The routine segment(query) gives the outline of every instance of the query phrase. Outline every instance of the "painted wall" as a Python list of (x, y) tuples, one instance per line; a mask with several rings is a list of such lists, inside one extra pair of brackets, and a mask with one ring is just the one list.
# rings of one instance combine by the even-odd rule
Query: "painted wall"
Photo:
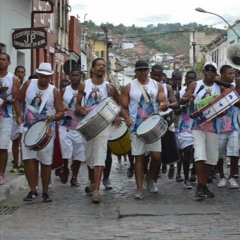
[(30, 76), (30, 49), (24, 50), (20, 50), (22, 49), (16, 50), (12, 45), (12, 35), (13, 29), (22, 28), (29, 28), (31, 23), (32, 1), (28, 0), (1, 0), (0, 3), (0, 47), (1, 51), (9, 54), (11, 58), (11, 64), (9, 67), (9, 72), (14, 72), (14, 70), (17, 65), (21, 65), (25, 66), (26, 70), (26, 77)]

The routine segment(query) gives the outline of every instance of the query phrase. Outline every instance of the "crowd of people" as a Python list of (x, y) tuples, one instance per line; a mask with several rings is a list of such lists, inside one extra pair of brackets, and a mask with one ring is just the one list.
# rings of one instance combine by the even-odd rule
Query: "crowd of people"
[[(118, 90), (111, 82), (105, 81), (107, 66), (103, 58), (94, 59), (91, 66), (91, 77), (83, 82), (80, 68), (73, 68), (70, 73), (70, 80), (63, 82), (59, 90), (51, 82), (51, 78), (54, 72), (50, 63), (42, 62), (36, 70), (36, 74), (24, 81), (25, 71), (24, 66), (17, 66), (14, 74), (8, 73), (8, 67), (11, 63), (9, 55), (5, 53), (0, 53), (0, 98), (2, 99), (0, 109), (0, 185), (4, 184), (6, 167), (8, 159), (8, 150), (12, 140), (13, 166), (10, 171), (25, 174), (30, 190), (23, 200), (31, 201), (39, 196), (38, 180), (41, 176), (43, 202), (51, 202), (52, 198), (48, 192), (53, 164), (55, 149), (59, 146), (62, 161), (55, 171), (55, 175), (59, 177), (62, 183), (66, 184), (71, 173), (70, 186), (79, 188), (78, 176), (81, 172), (81, 163), (85, 162), (88, 168), (88, 183), (85, 189), (86, 193), (90, 195), (93, 203), (101, 202), (100, 189), (101, 183), (108, 189), (113, 189), (109, 178), (112, 164), (112, 151), (108, 144), (111, 124), (118, 129), (124, 121), (129, 133), (130, 151), (118, 155), (119, 164), (123, 155), (125, 160), (128, 155), (129, 165), (127, 175), (130, 179), (135, 174), (136, 188), (134, 199), (144, 199), (144, 185), (150, 193), (156, 194), (159, 190), (157, 182), (161, 175), (166, 173), (169, 165), (168, 176), (169, 180), (173, 178), (176, 170), (175, 182), (183, 182), (184, 189), (192, 189), (196, 181), (195, 199), (201, 200), (207, 197), (214, 197), (214, 193), (208, 189), (212, 173), (219, 173), (220, 180), (217, 186), (221, 188), (228, 187), (236, 190), (239, 186), (235, 178), (238, 171), (239, 147), (239, 108), (240, 78), (238, 78), (236, 69), (229, 65), (221, 66), (219, 75), (217, 65), (213, 62), (206, 62), (203, 67), (203, 78), (199, 81), (195, 71), (191, 70), (186, 73), (184, 77), (180, 70), (173, 71), (172, 76), (169, 80), (164, 74), (162, 65), (154, 65), (151, 69), (146, 61), (138, 60), (135, 64), (135, 76), (130, 83)], [(101, 118), (97, 113), (93, 115), (94, 111), (107, 99), (112, 99), (107, 101), (101, 111), (109, 111), (113, 116), (112, 120)], [(228, 177), (224, 172), (224, 161), (228, 156), (230, 160), (230, 173)], [(213, 111), (209, 103), (215, 99), (219, 109)], [(90, 135), (86, 141), (84, 133), (80, 130), (79, 123), (84, 123), (84, 132)], [(232, 103), (223, 107), (225, 98), (231, 95)], [(59, 134), (59, 145), (55, 140)]]

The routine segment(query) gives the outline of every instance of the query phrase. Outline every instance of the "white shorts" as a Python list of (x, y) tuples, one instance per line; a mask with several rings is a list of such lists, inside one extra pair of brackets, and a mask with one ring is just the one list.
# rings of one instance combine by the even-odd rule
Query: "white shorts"
[(10, 118), (5, 118), (1, 116), (0, 117), (0, 149), (9, 149), (10, 144), (11, 140), (12, 123), (14, 121)]
[(131, 152), (133, 156), (136, 156), (145, 154), (147, 152), (161, 152), (162, 150), (161, 142), (161, 138), (155, 142), (150, 144), (147, 144), (140, 140), (140, 138), (135, 134), (137, 133), (131, 133)]
[(218, 160), (218, 134), (210, 132), (198, 130), (192, 130), (192, 133), (194, 141), (194, 157), (195, 161), (201, 161), (201, 160), (205, 161), (206, 164), (212, 165), (216, 165)]
[(81, 134), (77, 131), (76, 130), (68, 129), (64, 126), (60, 126), (59, 129), (60, 144), (61, 144), (62, 155), (63, 159), (68, 159), (72, 158), (73, 160), (84, 161), (85, 161), (85, 154), (83, 142)]
[(219, 158), (222, 158), (226, 156), (234, 156), (238, 157), (239, 155), (239, 140), (238, 131), (231, 131), (233, 132), (228, 132), (219, 134)]
[(109, 127), (108, 127), (105, 129), (94, 138), (88, 141), (84, 141), (85, 151), (86, 159), (86, 163), (89, 167), (93, 169), (96, 166), (105, 166), (105, 162), (107, 154), (107, 147), (109, 136)]
[(180, 132), (182, 133), (178, 133), (177, 136), (178, 141), (179, 145), (179, 149), (183, 149), (189, 146), (193, 145), (193, 138), (192, 133), (186, 132)]
[(17, 139), (19, 136), (19, 135), (23, 133), (23, 124), (19, 125), (16, 121), (17, 120), (13, 120), (11, 134), (11, 139), (12, 141)]
[(28, 129), (27, 128), (23, 128), (22, 147), (22, 155), (23, 161), (31, 159), (36, 159), (40, 162), (45, 165), (50, 165), (52, 164), (53, 154), (54, 143), (55, 133), (54, 135), (55, 130), (53, 129), (52, 128), (53, 135), (51, 138), (51, 140), (49, 142), (42, 150), (36, 151), (31, 150), (30, 148), (25, 146), (24, 142), (24, 138), (26, 133)]

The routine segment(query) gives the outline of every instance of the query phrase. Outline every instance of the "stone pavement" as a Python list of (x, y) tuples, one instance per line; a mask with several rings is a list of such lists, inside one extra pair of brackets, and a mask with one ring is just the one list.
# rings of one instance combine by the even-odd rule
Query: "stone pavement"
[(11, 162), (13, 158), (11, 152), (9, 152), (9, 154), (7, 166), (5, 176), (5, 183), (4, 185), (0, 185), (0, 202), (5, 199), (13, 193), (25, 187), (26, 187), (26, 180), (25, 175), (14, 173), (10, 173), (10, 169), (12, 168), (12, 164)]
[[(68, 240), (87, 239), (85, 240), (102, 239), (159, 239), (168, 240), (183, 239), (200, 240), (211, 239), (218, 240), (223, 239), (240, 240), (239, 201), (240, 197), (239, 190), (231, 190), (227, 188), (222, 189), (216, 188), (217, 180), (210, 184), (210, 189), (214, 191), (216, 197), (212, 199), (206, 199), (200, 202), (194, 199), (194, 193), (195, 189), (189, 190), (184, 189), (182, 183), (177, 183), (175, 179), (170, 180), (165, 174), (158, 180), (159, 194), (150, 194), (145, 189), (145, 198), (142, 200), (136, 200), (132, 198), (135, 190), (135, 180), (127, 178), (127, 165), (123, 164), (122, 169), (117, 169), (117, 160), (114, 156), (112, 171), (110, 177), (114, 188), (111, 190), (106, 190), (101, 185), (101, 196), (102, 200), (100, 204), (93, 204), (90, 197), (84, 191), (87, 180), (87, 169), (85, 164), (82, 165), (79, 175), (79, 180), (82, 185), (78, 188), (74, 188), (70, 187), (70, 183), (62, 184), (53, 172), (52, 176), (53, 180), (53, 185), (49, 192), (55, 200), (51, 203), (43, 203), (41, 197), (30, 203), (23, 202), (22, 199), (28, 192), (25, 182), (24, 176), (12, 176), (12, 181), (21, 182), (23, 186), (14, 188), (19, 191), (10, 191), (6, 199), (0, 202), (0, 240), (11, 240), (15, 239), (24, 240), (60, 240), (58, 239)], [(0, 187), (1, 192), (4, 187), (4, 185)]]

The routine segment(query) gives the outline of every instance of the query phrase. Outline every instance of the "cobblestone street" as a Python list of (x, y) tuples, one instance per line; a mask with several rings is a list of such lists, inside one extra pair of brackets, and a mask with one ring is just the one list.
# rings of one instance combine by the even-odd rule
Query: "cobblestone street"
[(145, 197), (142, 201), (133, 199), (135, 188), (135, 180), (127, 178), (127, 169), (128, 165), (123, 163), (122, 169), (116, 169), (118, 159), (114, 158), (110, 177), (113, 186), (113, 190), (105, 190), (103, 184), (101, 187), (101, 204), (93, 204), (90, 197), (85, 192), (85, 188), (87, 180), (87, 169), (84, 163), (79, 174), (80, 188), (71, 188), (69, 182), (63, 185), (53, 171), (53, 185), (50, 192), (54, 200), (52, 203), (43, 203), (41, 197), (29, 203), (23, 202), (22, 199), (28, 192), (25, 180), (22, 189), (14, 192), (7, 197), (7, 199), (0, 202), (1, 213), (0, 218), (0, 240), (15, 240), (16, 238), (20, 240), (43, 240), (50, 239), (48, 240), (103, 239), (189, 239), (194, 240), (217, 239), (215, 240), (224, 239), (236, 240), (240, 239), (239, 204), (239, 190), (232, 190), (227, 188), (221, 189), (216, 187), (218, 179), (214, 180), (210, 185), (210, 189), (214, 191), (216, 197), (212, 199), (206, 199), (200, 202), (194, 199), (195, 187), (191, 190), (184, 189), (182, 183), (177, 183), (175, 179), (170, 180), (165, 174), (158, 180), (159, 194), (150, 194), (145, 190)]

